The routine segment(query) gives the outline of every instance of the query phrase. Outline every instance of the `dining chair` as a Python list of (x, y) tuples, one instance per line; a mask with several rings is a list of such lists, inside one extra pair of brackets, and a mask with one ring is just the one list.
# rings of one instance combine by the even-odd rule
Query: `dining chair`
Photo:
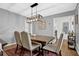
[(57, 30), (55, 30), (54, 36), (48, 43), (56, 44), (58, 41)]
[(16, 53), (18, 52), (16, 51), (20, 48), (18, 47), (22, 47), (21, 39), (20, 34), (18, 31), (15, 31), (14, 34), (17, 46), (15, 52)]
[[(32, 42), (29, 34), (28, 33), (23, 31), (22, 33), (21, 31), (21, 39), (22, 37), (21, 41), (24, 49), (31, 51), (30, 52), (31, 57), (33, 55), (32, 52), (38, 48), (39, 48), (39, 52), (40, 54), (40, 50), (41, 44), (36, 42)], [(35, 55), (36, 55), (36, 54), (35, 53)]]
[(58, 39), (58, 34), (56, 29), (55, 32), (54, 39), (50, 42), (54, 43), (57, 43)]
[(63, 41), (63, 34), (61, 34), (59, 39), (58, 40), (56, 44), (47, 44), (47, 45), (43, 47), (43, 51), (43, 55), (47, 53), (44, 53), (45, 51), (49, 51), (55, 53), (57, 55), (61, 55), (61, 49)]

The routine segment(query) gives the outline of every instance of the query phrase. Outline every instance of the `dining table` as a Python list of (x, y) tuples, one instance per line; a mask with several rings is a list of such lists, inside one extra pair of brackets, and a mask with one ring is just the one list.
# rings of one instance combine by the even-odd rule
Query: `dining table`
[(43, 44), (43, 43), (46, 44), (55, 38), (52, 36), (45, 36), (41, 35), (37, 35), (35, 36), (31, 36), (31, 40), (34, 41), (35, 41), (39, 42)]

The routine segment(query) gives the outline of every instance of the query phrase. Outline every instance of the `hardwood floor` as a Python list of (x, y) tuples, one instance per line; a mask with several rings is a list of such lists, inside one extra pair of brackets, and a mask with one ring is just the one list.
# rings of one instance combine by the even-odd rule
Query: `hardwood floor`
[[(67, 40), (64, 40), (63, 43), (61, 51), (62, 56), (78, 56), (77, 52), (74, 50), (68, 48)], [(11, 50), (11, 48), (15, 48), (17, 46), (15, 44), (11, 46), (9, 46), (9, 48), (7, 46), (8, 50), (10, 47)], [(6, 50), (7, 50), (7, 49), (3, 49)], [(11, 51), (10, 50), (10, 52), (11, 52)]]
[(64, 56), (78, 56), (77, 52), (75, 50), (68, 48), (68, 44), (66, 39), (65, 41), (64, 39), (61, 51), (61, 54)]

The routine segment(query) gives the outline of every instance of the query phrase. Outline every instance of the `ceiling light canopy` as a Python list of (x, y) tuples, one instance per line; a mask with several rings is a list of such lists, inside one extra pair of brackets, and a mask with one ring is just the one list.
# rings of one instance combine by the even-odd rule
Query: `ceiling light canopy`
[(34, 3), (34, 4), (30, 6), (32, 8), (38, 5), (38, 3)]

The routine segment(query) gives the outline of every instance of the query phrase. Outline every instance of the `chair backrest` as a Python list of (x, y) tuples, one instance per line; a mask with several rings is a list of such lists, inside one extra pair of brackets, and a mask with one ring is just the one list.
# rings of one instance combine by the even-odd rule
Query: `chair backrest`
[(17, 44), (21, 46), (22, 46), (21, 41), (20, 33), (17, 31), (14, 32), (14, 33), (16, 41)]
[(57, 34), (57, 30), (55, 30), (55, 39), (57, 40), (58, 39)]
[(57, 48), (58, 52), (60, 51), (62, 46), (63, 40), (63, 34), (61, 32), (60, 37), (57, 44)]
[(31, 50), (32, 46), (30, 36), (28, 33), (23, 31), (22, 33), (21, 31), (21, 37), (22, 39), (21, 40), (23, 47), (29, 50)]

